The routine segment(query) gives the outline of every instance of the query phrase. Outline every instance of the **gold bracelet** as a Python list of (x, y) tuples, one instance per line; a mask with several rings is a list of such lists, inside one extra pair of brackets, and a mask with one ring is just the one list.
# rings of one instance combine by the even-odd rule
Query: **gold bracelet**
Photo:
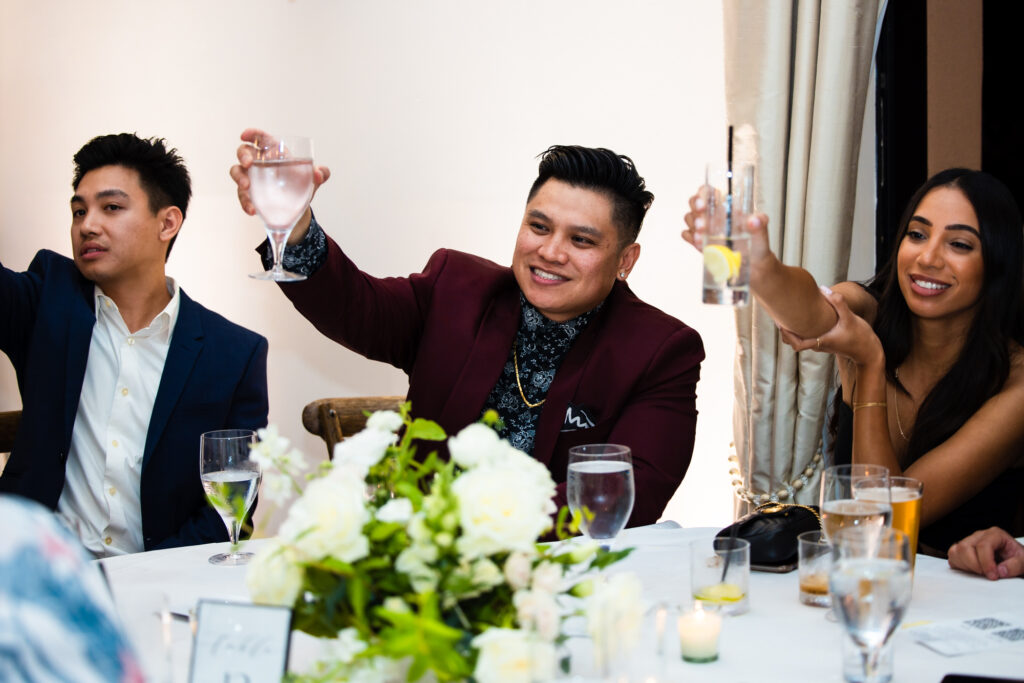
[(888, 404), (884, 401), (880, 402), (863, 402), (859, 403), (855, 402), (853, 404), (853, 411), (855, 412), (860, 409), (863, 408), (877, 407), (886, 408)]

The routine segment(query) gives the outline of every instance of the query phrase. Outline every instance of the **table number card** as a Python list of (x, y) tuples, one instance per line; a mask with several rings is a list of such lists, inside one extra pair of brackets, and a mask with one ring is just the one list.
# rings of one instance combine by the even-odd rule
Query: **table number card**
[(278, 683), (284, 675), (287, 664), (292, 611), (284, 607), (200, 600), (197, 609), (197, 626), (193, 644), (190, 677), (191, 683)]
[(907, 629), (914, 640), (940, 654), (947, 656), (955, 656), (980, 652), (995, 648), (1010, 647), (1024, 653), (1024, 617), (1018, 614), (1006, 613), (998, 613), (967, 619), (958, 619), (920, 625)]

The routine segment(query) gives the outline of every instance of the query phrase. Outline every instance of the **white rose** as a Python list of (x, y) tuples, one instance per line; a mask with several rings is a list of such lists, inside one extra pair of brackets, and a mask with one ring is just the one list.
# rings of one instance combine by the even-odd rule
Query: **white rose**
[(560, 592), (562, 588), (562, 576), (563, 578), (562, 566), (548, 562), (542, 562), (534, 571), (532, 579), (532, 585), (533, 589), (552, 594)]
[(546, 485), (539, 485), (534, 472), (529, 468), (488, 465), (476, 467), (461, 474), (452, 485), (452, 490), (458, 501), (462, 534), (455, 546), (462, 555), (471, 559), (507, 551), (531, 551), (539, 535), (550, 527), (550, 515), (556, 510), (552, 499), (556, 488), (548, 475)]
[(413, 512), (412, 502), (406, 498), (395, 498), (390, 500), (377, 510), (376, 515), (377, 520), (383, 522), (395, 522), (401, 524), (405, 524), (412, 518)]
[(292, 449), (281, 456), (280, 463), (283, 468), (286, 467), (293, 470), (305, 470), (307, 467), (307, 463), (302, 452), (297, 449)]
[(366, 423), (366, 428), (374, 430), (393, 433), (398, 431), (404, 424), (402, 418), (397, 412), (387, 410), (385, 411), (378, 411), (370, 415)]
[(264, 471), (260, 490), (260, 494), (267, 500), (279, 506), (284, 504), (291, 496), (293, 492), (292, 481), (290, 477), (286, 475), (269, 471)]
[(311, 481), (304, 493), (291, 507), (288, 517), (279, 530), (280, 536), (293, 542), (294, 547), (304, 555), (314, 560), (330, 556), (346, 562), (353, 562), (366, 556), (369, 549), (369, 542), (362, 530), (370, 517), (364, 503), (362, 484), (352, 478), (328, 477)]
[(515, 593), (513, 597), (513, 603), (517, 610), (517, 618), (519, 623), (523, 628), (534, 629), (541, 638), (546, 641), (553, 641), (559, 635), (560, 627), (560, 614), (558, 605), (553, 594), (536, 590), (522, 590)]
[(515, 591), (525, 588), (529, 584), (532, 566), (532, 555), (526, 552), (518, 551), (509, 554), (504, 567), (504, 575), (510, 587)]
[(456, 435), (449, 438), (448, 445), (450, 456), (455, 463), (464, 468), (469, 468), (498, 459), (505, 449), (505, 445), (492, 428), (480, 423), (473, 423), (463, 429)]
[(500, 456), (500, 465), (505, 468), (518, 470), (523, 478), (529, 480), (532, 484), (545, 490), (550, 490), (553, 497), (555, 486), (550, 473), (545, 465), (531, 456), (513, 447), (505, 442), (505, 447)]
[(479, 654), (474, 672), (474, 678), (479, 683), (531, 683), (538, 680), (549, 680), (554, 677), (556, 656), (554, 646), (525, 631), (492, 627), (475, 637), (472, 642), (473, 647), (478, 649)]
[(389, 596), (383, 600), (383, 608), (389, 611), (397, 613), (406, 614), (411, 612), (409, 605), (401, 598), (397, 596)]
[(395, 559), (395, 570), (407, 576), (413, 589), (417, 593), (423, 593), (435, 590), (440, 577), (437, 571), (428, 565), (437, 559), (437, 548), (431, 545), (413, 544), (401, 552)]
[(432, 542), (433, 532), (427, 524), (423, 513), (415, 513), (407, 526), (407, 532), (410, 538), (414, 543), (427, 544)]
[(250, 454), (250, 459), (263, 467), (276, 466), (278, 461), (286, 452), (290, 445), (290, 441), (286, 438), (281, 436), (276, 425), (271, 424), (264, 428), (257, 430), (258, 442), (251, 447)]
[(321, 658), (328, 661), (334, 661), (346, 664), (353, 662), (357, 655), (367, 648), (367, 643), (360, 637), (357, 628), (347, 628), (338, 632), (336, 638), (321, 638)]
[(259, 550), (249, 563), (246, 572), (246, 584), (253, 602), (261, 604), (292, 606), (301, 588), (304, 573), (291, 549), (278, 541), (273, 540)]
[(397, 435), (389, 432), (372, 429), (366, 429), (352, 436), (347, 438), (335, 445), (333, 459), (335, 463), (353, 466), (362, 471), (363, 478), (368, 470), (382, 459), (388, 446), (393, 445), (397, 440)]
[(503, 574), (496, 564), (489, 559), (484, 558), (476, 561), (472, 567), (472, 581), (477, 587), (490, 588), (499, 585), (503, 582)]

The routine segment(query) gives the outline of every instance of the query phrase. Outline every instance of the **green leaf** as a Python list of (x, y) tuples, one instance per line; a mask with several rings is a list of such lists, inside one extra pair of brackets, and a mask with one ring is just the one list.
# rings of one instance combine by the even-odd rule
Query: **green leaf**
[(408, 428), (407, 433), (410, 439), (416, 440), (437, 441), (442, 441), (447, 438), (443, 429), (440, 425), (433, 421), (420, 418), (416, 418)]
[(634, 548), (628, 548), (618, 551), (606, 551), (600, 550), (592, 561), (591, 568), (602, 569), (623, 559), (633, 552)]
[(366, 615), (367, 593), (367, 587), (361, 577), (357, 576), (348, 581), (348, 597), (355, 615), (360, 621), (365, 621)]
[(368, 537), (371, 543), (382, 542), (403, 528), (402, 525), (395, 522), (376, 522), (369, 530)]
[(395, 486), (395, 493), (400, 496), (408, 498), (413, 503), (414, 509), (419, 509), (422, 505), (424, 496), (416, 485), (408, 482), (398, 482)]
[(329, 556), (316, 563), (309, 564), (311, 568), (321, 569), (343, 576), (351, 576), (355, 571), (354, 567), (350, 564)]
[(571, 535), (565, 528), (565, 523), (569, 513), (569, 508), (566, 506), (562, 506), (558, 512), (558, 513), (555, 525), (555, 529), (556, 537), (560, 540), (567, 540)]

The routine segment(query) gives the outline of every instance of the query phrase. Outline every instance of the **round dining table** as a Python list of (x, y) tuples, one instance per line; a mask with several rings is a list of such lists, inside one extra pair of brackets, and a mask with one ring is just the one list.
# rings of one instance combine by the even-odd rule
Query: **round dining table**
[[(643, 681), (710, 681), (734, 683), (807, 682), (842, 682), (842, 625), (826, 618), (828, 610), (799, 603), (797, 571), (780, 574), (756, 572), (751, 573), (749, 588), (750, 609), (746, 614), (724, 618), (717, 661), (696, 664), (682, 661), (671, 620), (665, 628), (667, 645), (658, 656), (648, 642), (641, 656), (659, 659), (648, 667)], [(119, 613), (150, 681), (188, 681), (193, 626), (187, 617), (200, 599), (247, 602), (244, 567), (210, 565), (207, 557), (224, 550), (227, 544), (211, 544), (101, 559)], [(901, 625), (892, 637), (894, 682), (938, 683), (950, 673), (1018, 679), (1024, 677), (1024, 641), (957, 656), (945, 656), (915, 641), (914, 630), (930, 624), (1010, 613), (1024, 617), (1024, 579), (989, 580), (950, 569), (946, 560), (917, 556), (912, 600)], [(672, 522), (623, 531), (614, 548), (633, 547), (635, 551), (605, 572), (634, 572), (642, 581), (644, 597), (653, 612), (658, 605), (668, 606), (669, 613), (690, 602), (689, 541), (715, 534), (715, 528), (681, 528)], [(316, 657), (321, 645), (302, 633), (292, 635), (289, 667), (300, 670)], [(249, 549), (258, 549), (264, 540), (248, 541)], [(575, 656), (586, 650), (577, 646)]]

